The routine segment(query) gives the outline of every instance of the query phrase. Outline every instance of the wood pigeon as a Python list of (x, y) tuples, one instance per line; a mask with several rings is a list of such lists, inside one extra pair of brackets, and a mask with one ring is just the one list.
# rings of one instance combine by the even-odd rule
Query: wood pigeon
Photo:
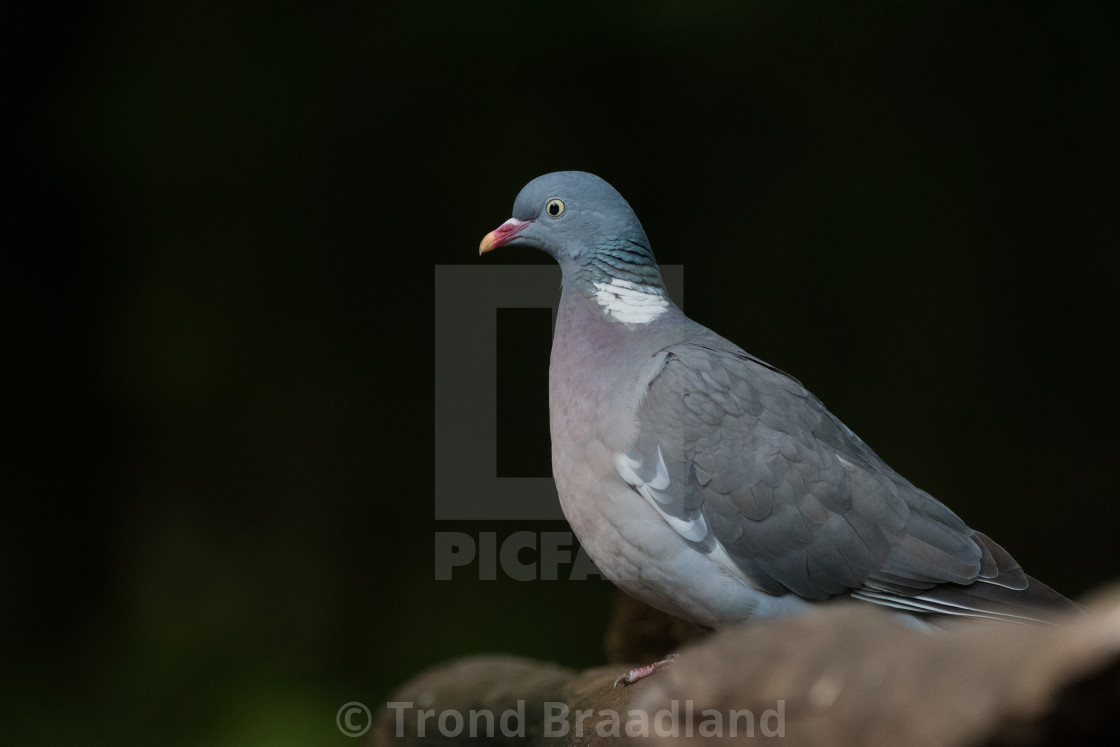
[(957, 616), (1018, 621), (1053, 621), (1080, 608), (1027, 574), (1005, 550), (893, 470), (798, 381), (690, 319), (669, 299), (643, 227), (625, 199), (605, 181), (587, 172), (548, 173), (528, 183), (514, 201), (513, 217), (483, 238), (480, 255), (503, 245), (532, 247), (550, 254), (562, 267), (562, 291), (551, 354), (549, 395), (553, 471), (563, 510), (586, 552), (605, 576), (632, 596), (669, 613), (712, 629), (745, 620), (786, 616), (830, 600), (852, 598), (898, 610), (917, 624)]

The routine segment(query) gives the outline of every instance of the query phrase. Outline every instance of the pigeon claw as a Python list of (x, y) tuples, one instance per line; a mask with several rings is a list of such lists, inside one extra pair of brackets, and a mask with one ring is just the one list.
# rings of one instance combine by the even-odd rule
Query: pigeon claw
[(619, 684), (630, 685), (653, 674), (658, 671), (667, 667), (680, 656), (674, 652), (661, 660), (638, 668), (632, 669), (618, 677), (614, 682), (613, 688), (617, 688)]

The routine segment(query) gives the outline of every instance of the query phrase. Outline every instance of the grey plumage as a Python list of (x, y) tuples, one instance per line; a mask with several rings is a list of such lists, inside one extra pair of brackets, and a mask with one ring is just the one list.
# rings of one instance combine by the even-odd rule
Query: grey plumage
[(786, 615), (830, 599), (850, 597), (921, 615), (956, 615), (1017, 620), (1052, 620), (1077, 606), (1026, 574), (1001, 546), (972, 529), (945, 506), (898, 475), (799, 382), (689, 319), (668, 299), (645, 232), (627, 202), (602, 179), (582, 172), (559, 172), (534, 179), (517, 195), (512, 219), (484, 238), (479, 253), (507, 244), (535, 247), (552, 255), (563, 269), (562, 293), (550, 366), (550, 407), (554, 474), (564, 511), (590, 557), (608, 578), (643, 601), (676, 615), (713, 627), (748, 618)]

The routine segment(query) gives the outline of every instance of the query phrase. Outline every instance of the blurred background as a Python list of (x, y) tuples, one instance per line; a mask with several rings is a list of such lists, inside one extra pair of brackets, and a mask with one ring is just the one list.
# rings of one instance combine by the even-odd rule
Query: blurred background
[[(551, 169), (593, 170), (619, 188), (639, 214), (661, 262), (684, 265), (687, 313), (801, 380), (893, 466), (1006, 547), (1035, 576), (1076, 597), (1117, 577), (1117, 285), (1119, 5), (863, 4), (858, 12), (823, 2), (581, 3), (90, 3), (56, 8), (20, 1), (0, 11), (9, 95), (0, 291), (4, 306), (3, 515), (0, 521), (0, 740), (7, 744), (344, 745), (334, 714), (347, 700), (382, 706), (395, 684), (448, 657), (495, 650), (581, 667), (598, 664), (613, 591), (604, 582), (478, 580), (477, 568), (440, 583), (433, 579), (433, 533), (564, 528), (433, 521), (433, 277), (436, 264), (545, 263), (523, 249), (476, 257), (479, 238), (506, 219), (522, 184)], [(520, 355), (500, 352), (526, 389), (525, 418), (505, 418), (499, 442), (512, 472), (547, 473), (546, 338), (527, 334)]]

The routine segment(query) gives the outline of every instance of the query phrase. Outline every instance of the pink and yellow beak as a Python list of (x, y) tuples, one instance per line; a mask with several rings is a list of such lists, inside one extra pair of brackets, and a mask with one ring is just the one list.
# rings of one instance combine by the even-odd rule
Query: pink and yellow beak
[(532, 221), (521, 221), (515, 218), (511, 218), (500, 226), (484, 236), (479, 246), (479, 254), (481, 255), (509, 242), (518, 234), (532, 224)]

